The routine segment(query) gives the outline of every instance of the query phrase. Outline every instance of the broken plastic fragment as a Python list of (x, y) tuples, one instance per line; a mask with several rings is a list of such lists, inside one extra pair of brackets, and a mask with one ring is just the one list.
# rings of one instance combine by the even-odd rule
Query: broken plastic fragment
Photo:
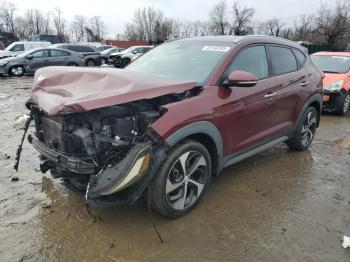
[(350, 246), (350, 237), (346, 236), (343, 236), (343, 244), (342, 242), (343, 248), (349, 248)]
[(25, 125), (27, 121), (30, 117), (29, 115), (24, 114), (23, 116), (17, 117), (15, 122), (13, 126), (14, 128), (19, 129), (24, 129)]

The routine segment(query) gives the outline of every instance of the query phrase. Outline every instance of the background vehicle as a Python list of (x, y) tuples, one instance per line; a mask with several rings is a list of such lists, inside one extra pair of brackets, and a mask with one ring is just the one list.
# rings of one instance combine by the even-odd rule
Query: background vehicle
[(113, 64), (114, 66), (118, 68), (122, 68), (126, 66), (131, 60), (133, 56), (140, 54), (142, 54), (148, 51), (154, 47), (152, 46), (133, 46), (131, 47), (126, 49), (120, 52), (113, 53), (109, 55), (109, 62)]
[(291, 149), (302, 151), (308, 148), (313, 140), (319, 121), (322, 104), (322, 84), (321, 73), (313, 64), (304, 48), (294, 42), (272, 37), (254, 36), (235, 37), (231, 36), (185, 38), (165, 43), (140, 57), (123, 70), (82, 68), (71, 72), (66, 68), (50, 68), (42, 70), (36, 75), (32, 93), (33, 100), (27, 101), (27, 106), (34, 115), (37, 130), (28, 139), (42, 156), (41, 170), (45, 172), (49, 169), (55, 178), (61, 177), (73, 187), (83, 192), (88, 202), (93, 205), (110, 205), (135, 202), (149, 185), (150, 203), (155, 210), (168, 217), (178, 217), (192, 210), (197, 204), (208, 187), (211, 177), (218, 174), (226, 167), (283, 142), (287, 143)]
[(109, 55), (113, 53), (117, 53), (123, 51), (123, 49), (122, 48), (118, 48), (112, 47), (114, 48), (111, 48), (104, 50), (101, 52), (100, 51), (101, 59), (101, 64), (109, 64), (109, 60), (108, 59)]
[(319, 52), (312, 55), (311, 57), (314, 63), (320, 70), (324, 72), (325, 76), (323, 80), (324, 91), (323, 102), (323, 110), (330, 112), (335, 112), (341, 115), (345, 114), (349, 111), (350, 105), (350, 52)]
[(99, 46), (95, 49), (100, 52), (101, 52), (107, 49), (116, 48), (114, 46), (110, 45), (102, 45), (100, 46)]
[(91, 67), (95, 66), (99, 66), (101, 63), (101, 58), (100, 53), (95, 50), (96, 49), (91, 46), (82, 45), (76, 44), (54, 44), (53, 47), (70, 50), (71, 51), (80, 53), (85, 61), (86, 66)]
[(11, 75), (21, 76), (25, 74), (33, 74), (37, 69), (48, 66), (85, 66), (85, 62), (79, 53), (74, 52), (62, 49), (52, 48), (45, 48), (43, 49), (36, 49), (27, 51), (22, 53), (15, 57), (7, 58), (0, 60), (0, 75), (6, 74)]
[(28, 41), (26, 42), (14, 42), (7, 47), (2, 51), (0, 51), (0, 59), (15, 56), (25, 51), (27, 51), (36, 48), (42, 48), (51, 45), (51, 43), (49, 42), (34, 42)]

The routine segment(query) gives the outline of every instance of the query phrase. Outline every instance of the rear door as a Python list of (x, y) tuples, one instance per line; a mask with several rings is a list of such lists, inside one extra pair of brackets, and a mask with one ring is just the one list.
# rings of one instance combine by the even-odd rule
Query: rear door
[(225, 140), (228, 144), (229, 154), (236, 153), (265, 140), (267, 138), (278, 131), (279, 127), (279, 122), (273, 114), (277, 109), (276, 94), (278, 90), (274, 77), (271, 76), (269, 66), (266, 45), (251, 45), (240, 51), (235, 57), (223, 75), (221, 81), (227, 78), (230, 73), (237, 70), (250, 72), (256, 76), (258, 80), (256, 85), (252, 87), (231, 87), (229, 91), (230, 93), (226, 99), (225, 108)]
[(271, 63), (271, 67), (277, 86), (277, 93), (276, 97), (278, 110), (274, 111), (274, 116), (279, 119), (281, 128), (286, 130), (290, 129), (294, 126), (298, 113), (298, 102), (301, 96), (302, 89), (305, 89), (309, 85), (311, 80), (309, 78), (313, 76), (303, 69), (303, 66), (306, 58), (301, 51), (297, 49), (279, 45), (268, 45), (268, 52)]
[(64, 66), (69, 64), (71, 55), (69, 52), (62, 50), (51, 49), (50, 52), (50, 56), (49, 61), (50, 59), (49, 65), (54, 66)]

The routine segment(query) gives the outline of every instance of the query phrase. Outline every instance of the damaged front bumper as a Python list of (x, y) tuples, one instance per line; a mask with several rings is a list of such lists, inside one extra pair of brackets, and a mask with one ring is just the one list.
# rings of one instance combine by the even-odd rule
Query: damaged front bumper
[(343, 105), (346, 95), (346, 93), (342, 91), (330, 92), (325, 90), (323, 96), (323, 108), (322, 110), (326, 112), (335, 112), (339, 110), (343, 107)]
[(87, 202), (93, 206), (109, 206), (134, 203), (141, 195), (145, 189), (152, 174), (155, 169), (150, 167), (162, 158), (158, 156), (158, 160), (152, 162), (152, 158), (151, 154), (152, 150), (151, 143), (138, 143), (133, 146), (122, 160), (116, 164), (109, 164), (102, 168), (97, 167), (92, 160), (70, 156), (57, 151), (49, 147), (43, 142), (38, 139), (34, 134), (28, 135), (28, 140), (41, 155), (41, 163), (40, 167), (42, 172), (49, 170), (55, 178), (62, 177), (68, 186), (83, 195), (85, 195)]

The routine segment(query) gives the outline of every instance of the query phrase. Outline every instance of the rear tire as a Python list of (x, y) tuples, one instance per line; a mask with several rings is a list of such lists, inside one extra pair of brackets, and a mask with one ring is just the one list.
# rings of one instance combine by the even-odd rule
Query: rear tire
[(295, 133), (293, 137), (286, 142), (286, 143), (290, 148), (290, 149), (298, 151), (303, 151), (307, 149), (311, 144), (314, 138), (316, 132), (317, 126), (318, 113), (316, 109), (313, 107), (309, 107), (304, 113), (302, 117)]
[(96, 62), (92, 59), (88, 59), (86, 63), (87, 67), (92, 67), (96, 66)]
[(17, 76), (20, 77), (24, 75), (25, 74), (25, 70), (23, 66), (14, 66), (10, 68), (9, 71), (9, 75), (13, 76)]
[(345, 93), (344, 96), (344, 100), (340, 108), (338, 109), (336, 113), (339, 115), (344, 115), (349, 111), (350, 105), (350, 95), (349, 93)]
[(150, 191), (150, 203), (153, 209), (157, 211), (165, 217), (176, 218), (186, 214), (192, 210), (198, 203), (202, 197), (208, 186), (211, 178), (212, 166), (209, 152), (204, 145), (192, 140), (188, 140), (176, 146), (170, 151), (168, 157), (152, 180)]

